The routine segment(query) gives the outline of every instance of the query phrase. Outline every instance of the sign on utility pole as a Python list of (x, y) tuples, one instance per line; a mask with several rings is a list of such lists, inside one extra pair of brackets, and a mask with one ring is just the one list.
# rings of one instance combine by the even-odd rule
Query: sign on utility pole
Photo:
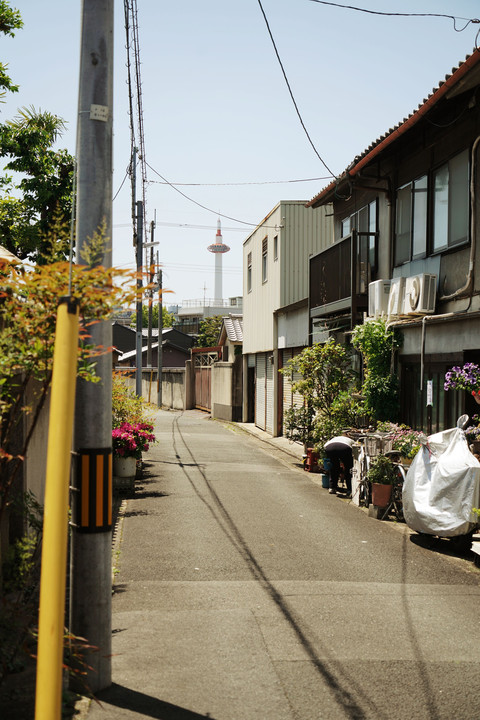
[[(90, 666), (84, 681), (93, 693), (111, 685), (111, 631), (112, 451), (111, 421), (112, 375), (112, 355), (108, 353), (97, 358), (96, 371), (101, 381), (95, 384), (78, 379), (74, 439), (75, 461), (72, 521), (70, 613), (70, 632), (85, 639), (97, 649), (86, 656), (86, 667)], [(83, 264), (82, 251), (97, 232), (103, 234), (102, 265), (111, 268), (112, 198), (113, 55), (113, 0), (83, 0), (78, 115), (77, 164), (76, 262)], [(89, 329), (93, 344), (111, 348), (112, 342), (111, 322), (105, 321), (92, 325)]]

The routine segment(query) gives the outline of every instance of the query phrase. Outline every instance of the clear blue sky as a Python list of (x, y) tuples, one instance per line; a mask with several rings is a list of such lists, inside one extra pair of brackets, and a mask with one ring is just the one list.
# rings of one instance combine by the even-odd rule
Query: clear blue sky
[[(156, 173), (148, 169), (147, 224), (156, 216), (165, 287), (173, 291), (164, 301), (171, 304), (214, 294), (214, 258), (205, 248), (214, 241), (218, 213), (243, 222), (222, 218), (223, 239), (232, 249), (224, 258), (223, 295), (227, 297), (241, 294), (242, 243), (250, 232), (280, 200), (309, 200), (329, 182), (328, 174), (311, 147), (300, 124), (275, 55), (258, 0), (137, 0), (140, 41), (143, 111), (147, 164), (172, 183), (187, 183), (178, 189), (213, 212), (202, 209), (163, 183)], [(473, 50), (479, 25), (470, 24), (464, 32), (456, 32), (450, 19), (429, 17), (383, 17), (303, 0), (261, 0), (302, 118), (316, 147), (330, 169), (337, 174), (376, 139), (414, 110), (439, 82)], [(58, 145), (74, 152), (77, 106), (81, 0), (11, 0), (21, 13), (25, 24), (13, 39), (2, 38), (1, 58), (21, 90), (0, 106), (1, 121), (14, 117), (18, 107), (32, 106), (53, 112), (68, 122), (68, 130)], [(115, 19), (114, 194), (119, 189), (129, 162), (130, 146), (123, 2), (116, 0)], [(363, 0), (352, 4), (372, 10), (408, 13), (443, 13), (468, 18), (480, 17), (479, 0)], [(127, 181), (114, 202), (113, 260), (115, 265), (134, 265), (130, 223), (131, 191)], [(281, 182), (323, 177), (315, 182)]]

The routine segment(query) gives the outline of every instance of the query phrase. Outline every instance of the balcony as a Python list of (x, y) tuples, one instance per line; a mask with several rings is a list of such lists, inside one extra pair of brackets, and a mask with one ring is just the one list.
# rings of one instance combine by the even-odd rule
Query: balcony
[(310, 318), (333, 318), (350, 315), (351, 328), (361, 319), (362, 313), (368, 309), (368, 284), (375, 275), (377, 251), (377, 233), (358, 233), (353, 230), (351, 234), (310, 259), (310, 286), (309, 290)]

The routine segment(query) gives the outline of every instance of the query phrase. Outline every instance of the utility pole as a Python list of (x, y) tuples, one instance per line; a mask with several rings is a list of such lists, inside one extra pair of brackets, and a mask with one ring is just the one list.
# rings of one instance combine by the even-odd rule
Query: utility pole
[[(111, 421), (112, 371), (111, 353), (106, 353), (96, 360), (96, 372), (101, 381), (95, 384), (78, 379), (74, 437), (75, 463), (73, 482), (70, 606), (70, 630), (73, 635), (85, 638), (96, 650), (87, 652), (85, 657), (87, 670), (84, 681), (93, 693), (111, 685), (111, 629), (112, 453)], [(104, 228), (102, 265), (111, 268), (112, 196), (113, 61), (113, 31), (114, 9), (113, 0), (83, 0), (78, 110), (76, 231), (77, 263), (83, 263), (81, 252), (92, 238)], [(111, 322), (103, 321), (88, 328), (93, 345), (112, 346)]]
[[(147, 365), (150, 369), (152, 366), (152, 332), (153, 310), (153, 290), (152, 287), (149, 291), (148, 310), (148, 334), (147, 357)], [(154, 260), (153, 253), (155, 222), (153, 219), (150, 224), (151, 232), (150, 252), (149, 275), (149, 284), (152, 286), (154, 278)]]
[(142, 369), (143, 319), (142, 296), (141, 292), (142, 288), (143, 257), (143, 202), (138, 200), (136, 204), (137, 210), (137, 245), (136, 250), (137, 272), (137, 287), (138, 293), (136, 305), (136, 395), (142, 397)]
[(157, 389), (157, 404), (158, 408), (162, 409), (162, 384), (163, 362), (163, 315), (162, 292), (162, 271), (159, 264), (159, 255), (157, 250), (158, 294), (158, 354)]

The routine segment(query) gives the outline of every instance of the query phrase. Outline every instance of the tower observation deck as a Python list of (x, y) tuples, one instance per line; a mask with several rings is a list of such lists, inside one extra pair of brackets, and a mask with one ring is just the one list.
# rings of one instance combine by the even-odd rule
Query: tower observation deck
[(223, 238), (221, 232), (221, 223), (220, 218), (217, 221), (217, 229), (215, 241), (214, 243), (208, 246), (208, 251), (215, 255), (215, 283), (214, 296), (215, 300), (223, 300), (222, 273), (222, 256), (231, 249), (229, 246), (223, 243)]

